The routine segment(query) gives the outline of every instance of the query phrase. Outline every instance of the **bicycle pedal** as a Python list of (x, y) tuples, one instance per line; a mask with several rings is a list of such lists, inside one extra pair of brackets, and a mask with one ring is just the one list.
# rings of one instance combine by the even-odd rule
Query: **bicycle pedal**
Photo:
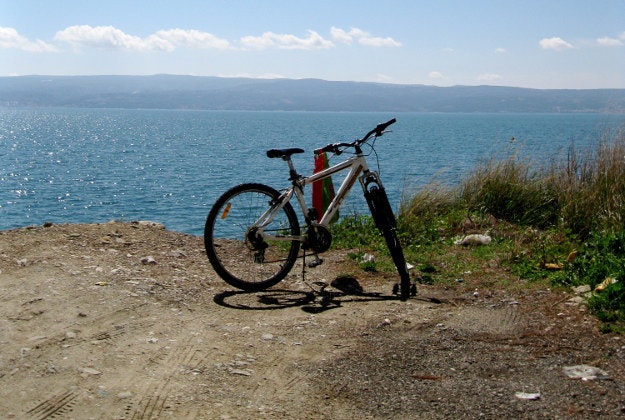
[(322, 264), (323, 264), (323, 259), (319, 258), (320, 257), (315, 257), (315, 260), (311, 261), (306, 265), (310, 268), (314, 268)]

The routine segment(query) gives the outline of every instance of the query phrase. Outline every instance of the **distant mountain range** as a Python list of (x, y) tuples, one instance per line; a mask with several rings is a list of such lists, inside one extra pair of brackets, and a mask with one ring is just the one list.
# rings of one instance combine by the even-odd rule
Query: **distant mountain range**
[(625, 113), (625, 89), (537, 89), (491, 86), (464, 86), (442, 87), (417, 85), (332, 81), (313, 79), (263, 79), (204, 77), (169, 75), (148, 76), (36, 76), (0, 77), (0, 107), (60, 107), (178, 109), (293, 111), (382, 111), (405, 112), (512, 112), (544, 113), (563, 112), (598, 112)]

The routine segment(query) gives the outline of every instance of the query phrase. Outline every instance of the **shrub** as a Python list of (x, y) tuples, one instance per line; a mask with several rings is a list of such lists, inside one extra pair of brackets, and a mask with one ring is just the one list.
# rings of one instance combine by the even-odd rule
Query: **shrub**
[(521, 162), (514, 156), (501, 160), (492, 159), (478, 166), (476, 170), (465, 179), (459, 187), (459, 195), (470, 209), (516, 224), (534, 226), (538, 228), (546, 228), (557, 224), (559, 206), (558, 199), (551, 185), (537, 172), (533, 168), (531, 162)]
[(615, 231), (625, 229), (625, 130), (620, 130), (616, 134), (606, 133), (599, 143), (596, 148), (580, 152), (570, 147), (566, 162), (560, 167), (554, 166), (548, 176), (562, 204), (560, 217), (564, 226), (584, 238), (589, 236), (592, 231)]
[(469, 210), (480, 212), (512, 223), (539, 228), (559, 227), (583, 239), (587, 238), (593, 231), (615, 231), (625, 229), (625, 127), (616, 131), (606, 130), (596, 147), (580, 151), (571, 146), (564, 161), (554, 160), (547, 166), (537, 168), (532, 161), (522, 161), (514, 155), (502, 159), (494, 158), (479, 165), (459, 184), (457, 196), (463, 200)]

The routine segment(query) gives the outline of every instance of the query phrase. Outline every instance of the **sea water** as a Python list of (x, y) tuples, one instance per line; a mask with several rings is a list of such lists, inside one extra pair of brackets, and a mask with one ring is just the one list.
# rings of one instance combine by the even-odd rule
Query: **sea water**
[[(578, 149), (595, 146), (611, 130), (622, 128), (625, 116), (600, 114), (478, 114), (264, 112), (34, 108), (30, 109), (0, 109), (0, 230), (47, 222), (60, 223), (88, 223), (115, 220), (150, 220), (164, 223), (168, 229), (198, 235), (202, 234), (205, 217), (216, 198), (227, 189), (242, 182), (262, 182), (279, 189), (288, 185), (286, 163), (279, 159), (268, 159), (264, 153), (269, 148), (302, 147), (307, 153), (294, 155), (294, 163), (301, 174), (311, 173), (313, 166), (313, 150), (329, 143), (351, 141), (362, 136), (378, 123), (397, 118), (391, 132), (376, 140), (375, 150), (367, 149), (371, 169), (379, 171), (393, 206), (398, 207), (402, 196), (432, 181), (454, 186), (481, 161), (510, 154), (539, 163), (565, 158), (571, 144)], [(345, 213), (366, 212), (366, 205), (357, 184), (348, 197)], [(331, 157), (330, 163), (338, 163), (345, 155)]]

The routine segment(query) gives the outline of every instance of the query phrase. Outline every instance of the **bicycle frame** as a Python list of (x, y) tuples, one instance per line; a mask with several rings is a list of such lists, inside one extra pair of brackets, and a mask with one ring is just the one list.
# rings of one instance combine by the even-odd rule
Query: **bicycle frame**
[[(338, 214), (338, 210), (356, 182), (360, 181), (364, 196), (376, 226), (385, 241), (400, 278), (400, 282), (394, 284), (393, 291), (403, 301), (416, 293), (416, 285), (410, 286), (410, 276), (397, 231), (397, 223), (387, 195), (377, 172), (370, 170), (361, 147), (373, 136), (373, 141), (368, 144), (373, 154), (375, 139), (383, 134), (390, 125), (396, 122), (394, 118), (384, 123), (379, 124), (363, 137), (352, 142), (333, 143), (316, 150), (317, 153), (329, 152), (337, 156), (349, 149), (354, 151), (346, 160), (308, 176), (302, 176), (295, 169), (291, 156), (305, 151), (300, 148), (271, 149), (266, 152), (268, 158), (280, 158), (287, 163), (291, 185), (280, 191), (263, 184), (245, 183), (232, 188), (220, 196), (207, 216), (204, 239), (208, 258), (218, 274), (227, 282), (235, 287), (248, 291), (258, 291), (274, 285), (285, 278), (296, 262), (300, 248), (302, 252), (302, 277), (306, 267), (314, 267), (324, 262), (316, 255), (331, 249), (332, 233), (329, 224)], [(336, 194), (322, 214), (321, 210), (308, 206), (304, 192), (306, 186), (327, 179), (340, 172), (346, 173)], [(296, 198), (305, 222), (304, 228), (291, 201)], [(237, 231), (244, 236), (230, 237), (229, 226), (234, 225)], [(308, 250), (313, 253), (315, 260), (306, 265), (305, 259)], [(222, 222), (232, 210), (236, 216), (228, 222)], [(253, 215), (262, 210), (262, 215), (254, 220)]]
[[(299, 176), (292, 180), (293, 185), (285, 190), (277, 200), (278, 205), (269, 209), (253, 226), (257, 233), (261, 233), (265, 239), (288, 241), (295, 240), (304, 241), (306, 236), (300, 236), (296, 237), (283, 235), (270, 235), (264, 232), (264, 227), (270, 223), (281, 208), (295, 196), (296, 196), (303, 215), (308, 223), (313, 223), (308, 216), (309, 207), (306, 202), (304, 192), (304, 187), (343, 171), (349, 169), (348, 173), (343, 180), (334, 197), (318, 223), (320, 225), (327, 226), (336, 214), (347, 195), (360, 176), (364, 192), (365, 186), (361, 176), (367, 176), (372, 173), (369, 169), (364, 155), (360, 153), (351, 157), (346, 160), (307, 177)], [(296, 174), (292, 161), (288, 157), (287, 162), (292, 174)]]
[(304, 187), (343, 171), (349, 169), (348, 173), (343, 180), (334, 197), (321, 217), (318, 224), (327, 226), (334, 217), (351, 189), (361, 173), (368, 173), (369, 171), (364, 155), (356, 155), (342, 162), (304, 178), (295, 182), (295, 193), (302, 212), (306, 215), (308, 208), (304, 194)]

